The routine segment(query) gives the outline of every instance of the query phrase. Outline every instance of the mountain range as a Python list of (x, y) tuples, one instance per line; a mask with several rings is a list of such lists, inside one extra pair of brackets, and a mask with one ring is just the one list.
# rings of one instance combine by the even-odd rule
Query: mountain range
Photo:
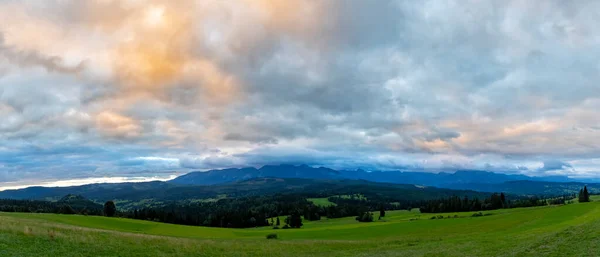
[(340, 171), (324, 167), (319, 167), (315, 168), (305, 165), (266, 165), (259, 169), (251, 167), (236, 169), (228, 169), (192, 172), (169, 181), (176, 184), (195, 185), (210, 185), (245, 180), (253, 178), (269, 177), (286, 178), (299, 178), (320, 179), (337, 180), (341, 179), (362, 180), (387, 183), (408, 184), (431, 186), (444, 188), (469, 189), (469, 187), (477, 185), (478, 188), (484, 188), (482, 184), (501, 184), (510, 181), (519, 181), (556, 182), (577, 182), (565, 176), (537, 177), (533, 177), (517, 174), (503, 174), (477, 170), (459, 170), (453, 173), (434, 173), (420, 172), (386, 171), (344, 170)]
[(112, 184), (106, 183), (67, 187), (32, 187), (23, 189), (0, 191), (0, 198), (23, 199), (56, 200), (67, 194), (81, 195), (98, 202), (111, 199), (119, 199), (133, 202), (147, 202), (148, 198), (157, 201), (179, 201), (189, 199), (218, 199), (222, 196), (231, 197), (239, 197), (280, 193), (308, 193), (312, 195), (324, 188), (335, 188), (339, 190), (352, 189), (354, 193), (360, 193), (364, 189), (371, 191), (375, 188), (394, 188), (389, 194), (393, 196), (404, 190), (415, 192), (423, 188), (430, 195), (440, 196), (435, 193), (437, 189), (445, 189), (444, 195), (464, 195), (466, 191), (491, 192), (501, 192), (517, 195), (556, 195), (577, 193), (585, 184), (592, 193), (600, 192), (600, 184), (576, 182), (567, 177), (531, 177), (523, 175), (502, 174), (475, 170), (460, 170), (453, 173), (433, 173), (392, 171), (336, 170), (324, 167), (312, 167), (305, 165), (267, 165), (258, 169), (252, 168), (229, 169), (192, 172), (165, 182), (116, 183)]

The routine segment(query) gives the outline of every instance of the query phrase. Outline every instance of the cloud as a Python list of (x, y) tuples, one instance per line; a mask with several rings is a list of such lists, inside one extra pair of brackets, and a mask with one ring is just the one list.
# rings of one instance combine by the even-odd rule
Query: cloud
[(50, 181), (38, 182), (35, 184), (23, 184), (22, 182), (17, 185), (11, 185), (11, 183), (6, 183), (2, 186), (0, 186), (0, 191), (9, 190), (20, 189), (30, 187), (37, 187), (41, 186), (46, 187), (66, 187), (100, 183), (119, 183), (138, 182), (161, 181), (166, 181), (174, 179), (177, 175), (172, 175), (167, 177), (118, 177), (96, 178), (74, 179), (55, 181)]
[(538, 170), (543, 171), (548, 171), (561, 170), (571, 168), (573, 168), (572, 165), (567, 163), (555, 160), (548, 160), (543, 163), (543, 167), (542, 167)]
[(128, 138), (132, 138), (139, 137), (142, 129), (138, 123), (134, 120), (128, 117), (115, 113), (106, 111), (101, 113), (96, 116), (96, 123), (98, 128), (101, 132), (103, 134), (110, 137)]
[(380, 0), (377, 4), (341, 1), (158, 1), (0, 1), (0, 51), (0, 181), (67, 179), (99, 176), (134, 177), (202, 169), (265, 165), (273, 163), (304, 163), (338, 168), (409, 169), (424, 171), (449, 171), (457, 169), (487, 169), (499, 172), (544, 175), (562, 173), (577, 177), (594, 177), (600, 164), (595, 159), (599, 152), (600, 93), (597, 57), (600, 36), (594, 26), (599, 3), (550, 1), (534, 3), (520, 1), (416, 2)]
[(22, 67), (33, 66), (39, 66), (44, 67), (47, 71), (51, 72), (72, 73), (77, 73), (84, 69), (84, 63), (82, 62), (72, 67), (64, 64), (61, 57), (55, 56), (45, 56), (35, 51), (20, 51), (11, 47), (5, 45), (4, 38), (3, 34), (0, 34), (0, 56), (4, 57), (8, 61)]

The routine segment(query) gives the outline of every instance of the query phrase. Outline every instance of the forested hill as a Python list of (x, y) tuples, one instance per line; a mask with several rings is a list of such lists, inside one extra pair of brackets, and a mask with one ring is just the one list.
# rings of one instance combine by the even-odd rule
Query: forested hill
[(0, 192), (0, 198), (27, 199), (58, 199), (68, 194), (77, 194), (96, 201), (117, 200), (140, 201), (150, 199), (157, 201), (178, 201), (194, 199), (212, 199), (270, 195), (280, 193), (301, 195), (307, 197), (326, 197), (334, 195), (361, 194), (378, 198), (384, 198), (392, 201), (437, 199), (454, 195), (485, 198), (490, 194), (466, 190), (457, 190), (401, 184), (381, 183), (359, 180), (324, 180), (284, 178), (257, 178), (218, 185), (202, 186), (178, 185), (165, 182), (127, 183), (111, 184), (96, 184), (80, 186), (55, 188), (35, 187), (18, 190), (9, 190)]

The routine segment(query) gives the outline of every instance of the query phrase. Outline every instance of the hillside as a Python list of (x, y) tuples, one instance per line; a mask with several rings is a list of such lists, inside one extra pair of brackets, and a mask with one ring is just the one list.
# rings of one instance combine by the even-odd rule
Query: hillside
[[(10, 247), (0, 247), (0, 256), (37, 256), (42, 253), (52, 256), (113, 256), (117, 254), (124, 256), (593, 256), (600, 251), (600, 202), (587, 203), (545, 207), (503, 210), (486, 212), (489, 216), (471, 217), (471, 213), (443, 214), (457, 218), (431, 219), (432, 215), (403, 211), (388, 212), (385, 220), (371, 223), (359, 223), (350, 218), (315, 221), (306, 221), (303, 229), (285, 230), (274, 230), (269, 228), (247, 229), (227, 229), (183, 226), (126, 219), (72, 215), (0, 213), (0, 242), (10, 242)], [(264, 237), (270, 233), (277, 233), (279, 240), (268, 240)]]
[(385, 198), (391, 202), (398, 201), (413, 201), (435, 199), (455, 195), (484, 198), (489, 196), (489, 193), (480, 193), (476, 191), (444, 189), (402, 184), (381, 183), (358, 180), (323, 180), (288, 178), (255, 178), (247, 180), (215, 185), (179, 185), (163, 182), (129, 183), (115, 184), (96, 184), (72, 187), (52, 188), (37, 187), (18, 190), (9, 190), (0, 192), (0, 198), (27, 199), (58, 199), (68, 194), (76, 194), (98, 202), (110, 200), (119, 200), (119, 207), (125, 209), (132, 207), (141, 207), (150, 203), (161, 205), (169, 202), (188, 201), (202, 199), (216, 199), (271, 195), (280, 193), (300, 195), (306, 197), (328, 197), (334, 195), (359, 194), (365, 194), (370, 197)]

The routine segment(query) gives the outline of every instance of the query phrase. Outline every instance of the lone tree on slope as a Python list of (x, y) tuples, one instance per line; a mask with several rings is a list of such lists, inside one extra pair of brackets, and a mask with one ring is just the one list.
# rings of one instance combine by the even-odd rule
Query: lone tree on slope
[(113, 201), (107, 201), (104, 205), (104, 215), (108, 217), (112, 217), (115, 215), (116, 211), (116, 207)]
[(587, 202), (591, 201), (589, 199), (589, 193), (587, 189), (587, 186), (584, 186), (583, 193), (583, 202)]
[(380, 208), (379, 220), (380, 219), (382, 218), (385, 217), (385, 209), (382, 205)]

